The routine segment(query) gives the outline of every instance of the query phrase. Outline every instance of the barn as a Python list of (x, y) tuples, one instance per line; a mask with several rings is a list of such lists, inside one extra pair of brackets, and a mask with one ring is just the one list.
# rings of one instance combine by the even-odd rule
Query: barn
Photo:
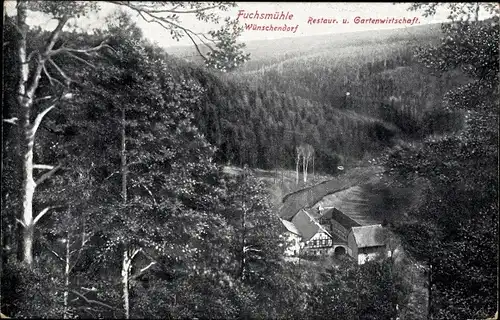
[(372, 260), (381, 255), (388, 255), (386, 241), (387, 236), (386, 231), (380, 224), (372, 225), (352, 227), (348, 235), (348, 251), (349, 255), (358, 260), (358, 264), (363, 264), (368, 261)]

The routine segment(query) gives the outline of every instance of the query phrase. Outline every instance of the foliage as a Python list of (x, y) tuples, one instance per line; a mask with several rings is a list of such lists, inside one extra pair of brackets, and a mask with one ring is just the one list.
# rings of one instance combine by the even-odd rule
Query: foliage
[(313, 319), (328, 319), (333, 315), (338, 319), (391, 319), (397, 316), (396, 304), (402, 307), (406, 305), (408, 297), (409, 289), (403, 278), (401, 271), (394, 271), (398, 268), (391, 259), (376, 261), (371, 261), (361, 265), (357, 265), (347, 260), (343, 261), (337, 266), (328, 270), (323, 281), (312, 288), (311, 299), (308, 308), (308, 318)]
[(60, 288), (62, 284), (54, 275), (54, 270), (45, 267), (31, 269), (16, 261), (13, 261), (2, 268), (2, 280), (1, 284), (2, 296), (2, 312), (17, 317), (33, 318), (37, 317), (46, 318), (59, 318), (62, 313), (62, 297)]
[(214, 31), (210, 31), (209, 35), (220, 40), (216, 44), (214, 50), (208, 52), (207, 56), (206, 65), (208, 66), (224, 72), (234, 70), (244, 63), (250, 58), (250, 54), (244, 54), (242, 50), (246, 45), (243, 43), (237, 43), (237, 36), (243, 31), (243, 27), (238, 25), (238, 20), (231, 21), (229, 17), (226, 20), (226, 24), (222, 26), (220, 30)]
[[(64, 239), (67, 243), (90, 230), (92, 250), (87, 251), (82, 240), (78, 250), (72, 243), (70, 250), (78, 252), (77, 260), (71, 262), (71, 286), (96, 285), (97, 297), (116, 301), (119, 296), (100, 291), (107, 285), (113, 286), (111, 261), (117, 262), (112, 249), (115, 245), (124, 243), (151, 249), (168, 260), (172, 258), (183, 261), (185, 268), (213, 268), (210, 263), (223, 255), (215, 257), (207, 250), (224, 244), (224, 220), (209, 213), (217, 208), (217, 177), (219, 169), (212, 161), (213, 149), (191, 123), (191, 109), (197, 102), (198, 87), (185, 81), (178, 83), (169, 78), (166, 63), (157, 63), (162, 58), (154, 55), (156, 48), (147, 47), (142, 41), (140, 31), (130, 24), (129, 16), (121, 16), (110, 40), (113, 46), (104, 59), (94, 56), (94, 49), (72, 49), (71, 45), (85, 47), (94, 41), (102, 45), (107, 33), (97, 32), (93, 35), (70, 33), (47, 33), (37, 29), (30, 32), (36, 36), (29, 49), (29, 58), (45, 47), (44, 37), (49, 36), (50, 42), (58, 42), (43, 55), (50, 55), (50, 64), (43, 65), (43, 78), (35, 88), (37, 97), (52, 93), (55, 86), (70, 86), (72, 103), (62, 102), (43, 125), (46, 130), (37, 136), (40, 142), (35, 151), (35, 160), (58, 162), (63, 168), (54, 179), (40, 187), (36, 195), (37, 206), (47, 205), (61, 207), (38, 231), (35, 243), (38, 259), (35, 264), (52, 269), (45, 273), (51, 276), (64, 268), (57, 260), (51, 259), (49, 252), (64, 261), (64, 257), (57, 247), (58, 241)], [(111, 178), (119, 167), (116, 161), (120, 153), (120, 110), (130, 117), (126, 119), (127, 149), (131, 200), (124, 207), (120, 198), (119, 179)], [(58, 30), (64, 26), (68, 18), (77, 18), (99, 8), (93, 4), (86, 5), (70, 1), (55, 9), (52, 2), (31, 2), (28, 9), (46, 13), (59, 20)], [(203, 11), (214, 8), (190, 4), (191, 10), (202, 10), (197, 16), (200, 20), (217, 21), (217, 14)], [(38, 70), (44, 61), (32, 59), (29, 68)], [(100, 301), (85, 298), (75, 291), (78, 300), (103, 305)], [(33, 110), (43, 107), (43, 99), (36, 99)], [(185, 251), (184, 245), (187, 237), (194, 248)], [(31, 272), (16, 270), (20, 273), (12, 276), (28, 277)], [(14, 88), (18, 79), (12, 77), (9, 88)], [(131, 91), (121, 92), (115, 85), (127, 87)], [(14, 315), (32, 311), (11, 310)], [(89, 252), (98, 259), (88, 262)], [(11, 110), (20, 109), (13, 100)], [(10, 191), (16, 191), (13, 183), (8, 185)], [(6, 219), (7, 224), (14, 225), (14, 219)], [(109, 273), (100, 279), (106, 267)], [(99, 275), (90, 277), (92, 271), (97, 271)], [(183, 234), (180, 229), (183, 225), (187, 228)], [(53, 315), (60, 316), (62, 311), (58, 310)], [(222, 4), (216, 8), (225, 8), (228, 4)], [(153, 142), (155, 133), (159, 139)], [(78, 259), (83, 251), (82, 262)], [(13, 174), (17, 168), (10, 167)], [(15, 38), (12, 48), (18, 43)], [(169, 239), (175, 232), (178, 236)]]
[(449, 13), (448, 18), (453, 21), (470, 21), (473, 14), (476, 21), (478, 20), (479, 11), (484, 11), (487, 13), (494, 15), (500, 13), (498, 7), (496, 3), (489, 2), (477, 3), (442, 3), (433, 2), (429, 3), (411, 3), (408, 9), (410, 11), (422, 11), (424, 17), (427, 17), (435, 15), (440, 6), (445, 7)]
[[(225, 207), (223, 213), (232, 227), (234, 234), (232, 245), (234, 261), (236, 262), (233, 273), (235, 277), (241, 279), (242, 283), (253, 293), (251, 302), (243, 312), (252, 312), (244, 316), (249, 316), (253, 318), (286, 318), (298, 316), (301, 312), (301, 294), (300, 287), (294, 283), (298, 280), (298, 274), (292, 267), (282, 260), (285, 244), (283, 240), (281, 223), (278, 218), (271, 210), (269, 199), (262, 181), (257, 180), (249, 169), (245, 168), (242, 173), (235, 176), (226, 176), (224, 180), (227, 194), (224, 199)], [(281, 292), (280, 296), (276, 296), (276, 292)]]
[(430, 136), (421, 143), (400, 146), (389, 154), (385, 162), (391, 172), (401, 183), (417, 181), (425, 191), (420, 206), (409, 211), (410, 222), (401, 224), (397, 228), (408, 250), (418, 259), (426, 263), (432, 276), (430, 286), (431, 317), (437, 319), (485, 317), (494, 313), (496, 306), (496, 287), (498, 246), (496, 242), (498, 235), (498, 114), (494, 107), (498, 98), (497, 86), (498, 60), (498, 38), (497, 18), (479, 22), (461, 21), (443, 28), (445, 35), (441, 44), (437, 47), (421, 49), (419, 58), (429, 67), (443, 71), (459, 68), (471, 77), (471, 82), (449, 91), (445, 97), (448, 108), (459, 108), (466, 111), (464, 131), (454, 135)]
[[(178, 41), (182, 38), (186, 36), (190, 39), (196, 50), (197, 56), (203, 59), (207, 67), (224, 72), (233, 70), (244, 63), (250, 58), (250, 54), (245, 54), (242, 49), (245, 47), (245, 43), (237, 43), (237, 39), (243, 31), (243, 27), (239, 25), (238, 19), (225, 18), (221, 24), (222, 15), (216, 12), (223, 12), (237, 5), (233, 2), (188, 2), (184, 3), (164, 1), (153, 2), (153, 4), (146, 2), (113, 1), (113, 3), (120, 5), (132, 10), (133, 13), (137, 12), (142, 19), (148, 22), (156, 22), (169, 32), (173, 39)], [(182, 25), (181, 18), (184, 14), (194, 14), (194, 16), (201, 24), (206, 23), (212, 23), (222, 26), (216, 30), (209, 30), (205, 35)]]

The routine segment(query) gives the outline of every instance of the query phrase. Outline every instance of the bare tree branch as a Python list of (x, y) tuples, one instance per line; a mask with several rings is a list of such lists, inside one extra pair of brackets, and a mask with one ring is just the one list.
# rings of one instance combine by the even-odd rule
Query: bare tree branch
[(53, 176), (54, 173), (61, 168), (62, 165), (60, 164), (58, 165), (49, 171), (43, 174), (40, 178), (36, 180), (35, 184), (38, 185), (40, 184), (52, 176)]
[(45, 65), (44, 63), (43, 68), (44, 73), (48, 79), (51, 86), (55, 86), (54, 85), (53, 81), (55, 80), (59, 82), (61, 84), (62, 84), (59, 80), (55, 79), (51, 76), (50, 75)]
[[(190, 39), (193, 44), (194, 44), (195, 48), (198, 53), (205, 61), (208, 60), (204, 54), (201, 51), (198, 45), (191, 35), (190, 34), (189, 30), (183, 28), (183, 30), (185, 33)], [(211, 47), (209, 46), (208, 46), (209, 48)], [(213, 50), (212, 48), (211, 50)]]
[(37, 116), (34, 122), (30, 133), (32, 137), (34, 137), (42, 120), (44, 119), (42, 118), (56, 106), (54, 105), (51, 106), (47, 108), (39, 114)]
[[(153, 15), (154, 11), (142, 9), (133, 5), (129, 2), (113, 1), (117, 4), (123, 5), (137, 12), (146, 22), (151, 23), (151, 22), (156, 23), (166, 29), (170, 28), (162, 23), (168, 24), (181, 30), (189, 37), (195, 48), (200, 56), (205, 60), (207, 60), (206, 56), (202, 53), (197, 42), (196, 42), (192, 36), (193, 35), (197, 36), (197, 33), (174, 22), (164, 17), (161, 17), (154, 14)], [(152, 18), (148, 19), (145, 14)]]
[(26, 226), (23, 221), (19, 220), (21, 219), (16, 218), (16, 222), (17, 222), (24, 228), (26, 228)]
[(251, 252), (249, 251), (258, 252), (262, 252), (262, 250), (253, 248), (255, 246), (251, 245), (247, 245), (249, 246), (245, 246), (243, 249), (243, 252)]
[(109, 179), (114, 175), (120, 173), (120, 171), (116, 171), (112, 173), (109, 175), (109, 176), (104, 179), (104, 180), (108, 180)]
[(151, 261), (147, 266), (143, 268), (136, 274), (131, 277), (132, 281), (134, 279), (136, 279), (141, 276), (144, 272), (151, 268), (152, 266), (157, 264), (158, 262), (154, 259), (148, 254), (143, 250), (141, 249), (142, 254), (146, 257)]
[(143, 268), (136, 274), (130, 277), (130, 280), (134, 280), (138, 278), (142, 275), (143, 275), (145, 271), (146, 271), (154, 265), (158, 263), (156, 262), (151, 262), (149, 265)]
[(50, 52), (54, 46), (64, 26), (68, 20), (70, 16), (64, 15), (59, 21), (58, 25), (53, 31), (50, 36), (44, 51), (42, 55), (39, 59), (35, 72), (33, 76), (33, 81), (27, 91), (26, 95), (31, 98), (33, 97), (35, 92), (38, 87), (39, 82), (42, 71), (45, 63), (45, 59), (49, 57)]
[(128, 6), (126, 7), (134, 6), (134, 9), (144, 11), (148, 13), (164, 13), (179, 14), (183, 14), (198, 13), (213, 9), (215, 9), (219, 7), (219, 5), (208, 5), (204, 7), (193, 9), (182, 10), (178, 10), (176, 9), (180, 7), (180, 5), (176, 5), (176, 6), (170, 9), (149, 9), (142, 7), (137, 7), (131, 4), (130, 1), (107, 1), (114, 4)]
[(163, 13), (180, 14), (184, 14), (197, 13), (217, 8), (219, 6), (208, 6), (208, 7), (196, 9), (186, 10), (165, 9), (151, 10), (147, 10), (148, 13)]
[(48, 247), (49, 246), (44, 245), (46, 249), (50, 252), (62, 262), (65, 262), (65, 260), (56, 252)]
[(142, 251), (142, 249), (135, 249), (132, 253), (130, 257), (130, 261), (132, 261), (138, 253)]
[(60, 208), (62, 206), (51, 206), (44, 208), (35, 218), (33, 221), (33, 225), (37, 225), (36, 224), (50, 209)]
[(214, 39), (208, 38), (205, 34), (201, 33), (200, 35), (206, 39), (207, 41), (211, 41), (212, 43), (216, 44), (216, 41)]
[(81, 58), (74, 54), (68, 51), (67, 54), (77, 60), (86, 64), (95, 69), (96, 69), (96, 66), (92, 64), (86, 60)]
[(14, 125), (17, 125), (17, 121), (20, 120), (16, 117), (12, 117), (14, 118), (7, 119), (3, 119), (3, 123), (4, 122)]
[(35, 99), (36, 102), (44, 100), (48, 100), (53, 98), (55, 97), (48, 95), (50, 96), (46, 96), (39, 98)]
[[(107, 308), (110, 309), (118, 311), (122, 311), (121, 310), (105, 303), (95, 300), (89, 299), (86, 297), (81, 293), (73, 289), (71, 289), (67, 291), (69, 291), (77, 296), (81, 298), (87, 303), (92, 304), (96, 304)], [(63, 290), (65, 290), (64, 288)]]
[(88, 55), (90, 55), (90, 53), (94, 53), (102, 49), (103, 48), (107, 48), (115, 52), (115, 51), (112, 47), (107, 44), (106, 43), (107, 40), (103, 40), (98, 46), (90, 48), (84, 49), (78, 49), (70, 48), (62, 46), (56, 50), (52, 50), (49, 54), (49, 56), (53, 56), (58, 54), (61, 53), (82, 53)]
[(69, 84), (74, 81), (70, 78), (70, 77), (66, 75), (62, 69), (51, 59), (49, 58), (48, 60), (57, 70), (65, 80), (66, 81), (66, 85), (70, 85)]
[(153, 200), (153, 202), (156, 206), (157, 204), (157, 202), (153, 194), (150, 189), (146, 186), (142, 184), (141, 185), (142, 187), (146, 189), (146, 190), (149, 194)]
[(95, 292), (98, 290), (94, 287), (91, 288), (81, 287), (81, 289), (86, 291), (89, 292)]
[(33, 169), (47, 170), (51, 170), (54, 169), (54, 166), (48, 165), (38, 164), (34, 164), (33, 167)]
[(141, 274), (147, 270), (152, 266), (156, 264), (156, 262), (154, 261), (152, 262), (147, 266), (143, 268), (139, 271)]

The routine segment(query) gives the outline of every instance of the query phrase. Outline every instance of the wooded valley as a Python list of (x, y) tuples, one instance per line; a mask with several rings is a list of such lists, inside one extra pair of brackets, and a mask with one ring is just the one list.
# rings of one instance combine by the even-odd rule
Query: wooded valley
[[(407, 4), (411, 9), (431, 16), (438, 5), (449, 9), (454, 22), (372, 33), (358, 33), (239, 43), (237, 21), (222, 21), (220, 30), (209, 33), (216, 45), (197, 52), (195, 48), (162, 48), (146, 38), (130, 12), (163, 25), (166, 36), (197, 36), (183, 27), (179, 19), (185, 11), (196, 12), (200, 21), (217, 21), (233, 3), (104, 1), (88, 2), (17, 1), (14, 16), (4, 15), (2, 123), (1, 313), (14, 318), (323, 319), (484, 319), (498, 312), (498, 174), (499, 18), (496, 4)], [(265, 172), (277, 177), (297, 168), (297, 146), (308, 145), (314, 159), (308, 171), (325, 180), (356, 167), (382, 166), (385, 170), (371, 212), (384, 217), (384, 225), (394, 233), (405, 252), (400, 260), (388, 258), (359, 265), (347, 259), (293, 262), (283, 257), (287, 243), (269, 181), (258, 175)], [(115, 11), (104, 29), (72, 31), (70, 22), (98, 11), (100, 2), (130, 11)], [(44, 13), (57, 21), (56, 28), (48, 31), (27, 22), (34, 12)], [(458, 20), (459, 16), (473, 13), (480, 6), (494, 17), (484, 20)], [(296, 190), (306, 185), (297, 180)]]

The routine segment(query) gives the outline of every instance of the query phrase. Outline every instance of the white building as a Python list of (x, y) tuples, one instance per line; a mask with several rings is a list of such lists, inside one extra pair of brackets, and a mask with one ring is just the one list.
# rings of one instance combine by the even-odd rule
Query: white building
[(285, 250), (285, 256), (298, 256), (300, 252), (302, 243), (301, 242), (301, 238), (302, 238), (301, 234), (292, 222), (279, 218), (286, 230), (284, 234), (285, 234), (285, 240), (287, 241), (288, 245)]

